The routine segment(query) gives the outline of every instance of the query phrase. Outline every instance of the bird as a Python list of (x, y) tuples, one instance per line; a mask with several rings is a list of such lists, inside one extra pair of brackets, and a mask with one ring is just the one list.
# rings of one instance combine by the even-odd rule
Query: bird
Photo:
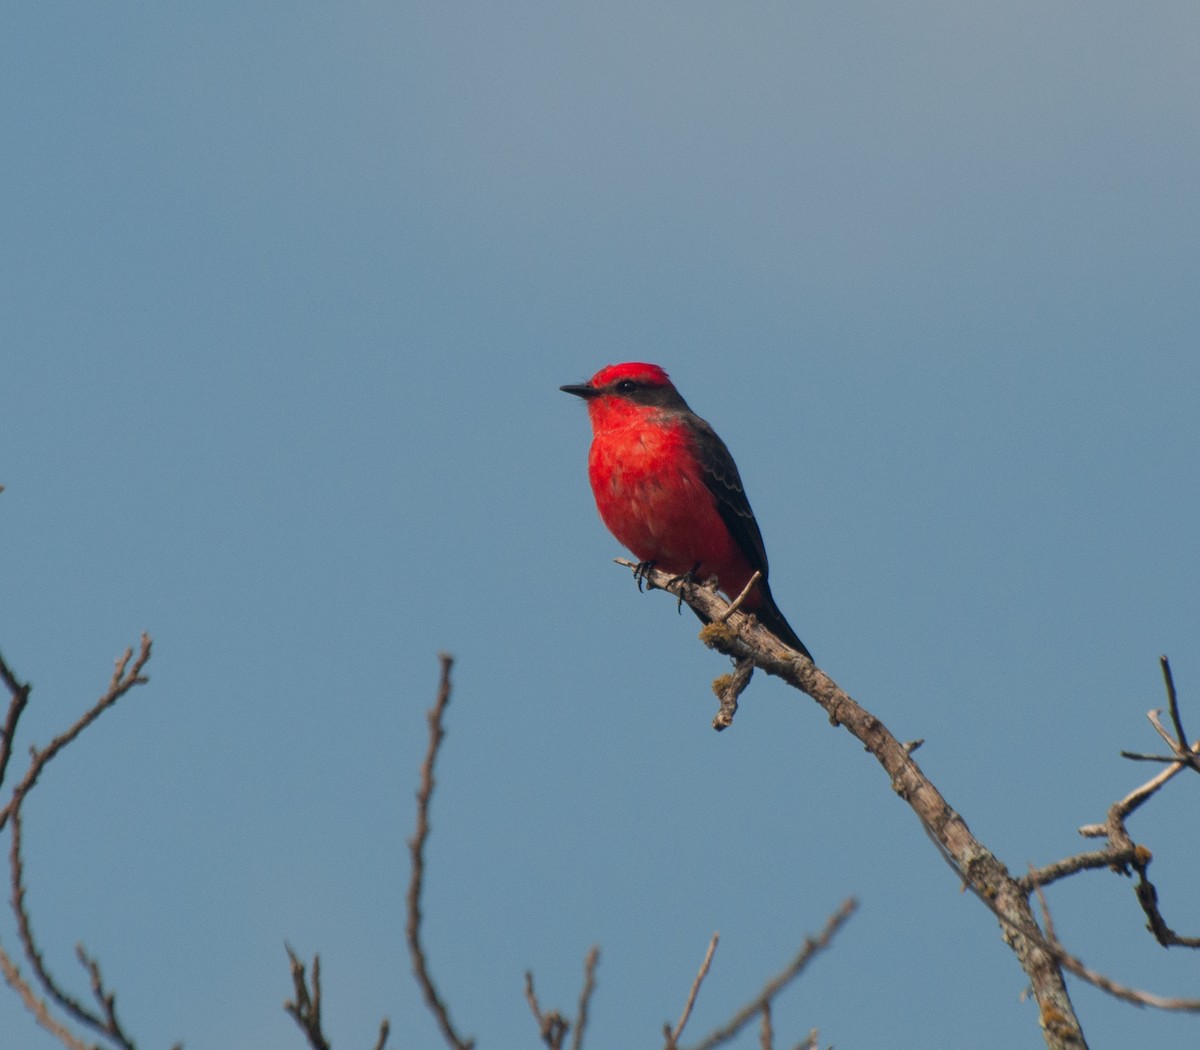
[(560, 390), (585, 400), (593, 433), (587, 470), (599, 514), (612, 535), (638, 559), (639, 567), (651, 566), (680, 578), (703, 580), (716, 576), (719, 589), (731, 599), (740, 594), (757, 571), (761, 575), (740, 606), (787, 645), (811, 659), (811, 655), (777, 607), (768, 583), (768, 560), (761, 533), (731, 453), (709, 423), (692, 411), (661, 366), (640, 361), (607, 365), (585, 383), (562, 385)]

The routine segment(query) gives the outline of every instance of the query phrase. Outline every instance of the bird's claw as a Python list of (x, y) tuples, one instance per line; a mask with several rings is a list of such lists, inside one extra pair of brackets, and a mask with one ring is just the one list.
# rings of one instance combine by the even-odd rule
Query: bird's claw
[(649, 580), (648, 575), (655, 567), (655, 561), (639, 561), (634, 569), (634, 577), (637, 583), (639, 592), (643, 592), (643, 583), (645, 583), (645, 590), (648, 591), (654, 589), (654, 584)]
[[(699, 568), (701, 563), (697, 562), (692, 568), (685, 573), (672, 577), (668, 582), (668, 584), (682, 583), (686, 586), (694, 585), (697, 581), (696, 573)], [(683, 587), (681, 587), (677, 597), (677, 613), (681, 615), (683, 599)]]

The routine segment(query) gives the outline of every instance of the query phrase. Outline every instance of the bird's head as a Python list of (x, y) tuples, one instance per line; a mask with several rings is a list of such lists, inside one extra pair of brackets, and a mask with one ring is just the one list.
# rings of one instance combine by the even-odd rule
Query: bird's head
[(607, 366), (596, 373), (587, 383), (563, 385), (560, 390), (582, 398), (587, 402), (593, 426), (601, 426), (638, 416), (654, 410), (687, 410), (687, 405), (677, 391), (665, 371), (659, 365), (637, 362), (627, 362)]

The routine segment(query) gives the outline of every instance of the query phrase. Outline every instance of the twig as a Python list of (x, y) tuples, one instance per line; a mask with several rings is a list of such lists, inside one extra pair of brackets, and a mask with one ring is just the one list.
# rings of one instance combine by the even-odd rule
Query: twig
[(12, 810), (10, 821), (11, 842), (9, 860), (12, 897), (11, 903), (25, 955), (35, 976), (50, 999), (76, 1021), (98, 1033), (109, 1037), (123, 1050), (132, 1050), (133, 1045), (115, 1016), (115, 996), (103, 991), (98, 964), (84, 953), (82, 947), (77, 947), (77, 957), (88, 972), (93, 993), (103, 1013), (97, 1014), (65, 992), (48, 971), (35, 939), (26, 903), (22, 847), (23, 839), (23, 810), (18, 806)]
[[(77, 721), (42, 750), (31, 748), (31, 760), (25, 774), (12, 791), (9, 801), (0, 811), (0, 829), (7, 823), (11, 825), (10, 867), (11, 903), (25, 955), (36, 978), (52, 1002), (77, 1022), (105, 1037), (123, 1050), (134, 1050), (134, 1044), (117, 1018), (115, 993), (105, 987), (98, 962), (77, 945), (76, 956), (88, 974), (90, 985), (98, 1010), (91, 1009), (65, 991), (49, 972), (35, 938), (27, 905), (22, 849), (23, 835), (22, 806), (46, 765), (105, 711), (134, 686), (148, 681), (142, 672), (151, 655), (151, 638), (143, 633), (137, 659), (130, 648), (117, 660), (108, 690)], [(0, 677), (12, 694), (0, 749), (0, 770), (5, 771), (11, 758), (13, 738), (20, 715), (28, 699), (30, 687), (17, 681), (10, 669), (0, 659)], [(23, 982), (10, 959), (5, 967), (19, 983), (12, 985), (29, 1005), (31, 1001), (22, 990)], [(49, 1010), (43, 1001), (34, 1012), (42, 1023)]]
[(7, 984), (16, 991), (29, 1011), (43, 1028), (56, 1038), (69, 1050), (96, 1050), (89, 1047), (54, 1018), (44, 1000), (39, 999), (27, 981), (22, 977), (18, 968), (13, 960), (1, 946), (0, 948), (0, 969)]
[(1134, 858), (1136, 850), (1120, 851), (1109, 848), (1075, 855), (1039, 868), (1031, 868), (1028, 874), (1018, 879), (1018, 883), (1026, 892), (1031, 892), (1037, 887), (1047, 886), (1061, 879), (1086, 870), (1128, 865)]
[(772, 1025), (771, 1011), (769, 1003), (764, 1003), (761, 1010), (760, 1045), (762, 1050), (773, 1050), (774, 1036)]
[[(293, 983), (294, 999), (285, 1001), (284, 1010), (293, 1017), (305, 1035), (312, 1050), (330, 1050), (330, 1046), (322, 1030), (321, 1019), (321, 995), (319, 955), (314, 955), (312, 969), (312, 980), (311, 995), (307, 984), (304, 965), (290, 946), (285, 944)], [(386, 1037), (386, 1020), (379, 1044), (382, 1048), (382, 1042)]]
[(719, 710), (712, 723), (714, 730), (721, 731), (730, 727), (737, 710), (740, 696), (748, 686), (754, 671), (754, 661), (750, 658), (744, 658), (736, 661), (733, 672), (720, 676), (712, 682), (712, 688), (719, 701)]
[[(149, 679), (141, 673), (151, 656), (152, 639), (143, 633), (138, 654), (135, 659), (130, 648), (118, 660), (107, 692), (67, 730), (53, 739), (44, 750), (33, 749), (30, 765), (22, 779), (14, 788), (10, 800), (0, 811), (0, 830), (4, 827), (12, 812), (33, 787), (45, 766), (50, 761), (106, 710), (111, 707), (134, 686), (146, 683)], [(9, 722), (15, 723), (10, 704)], [(6, 734), (5, 746), (11, 742)]]
[(595, 975), (596, 968), (599, 958), (599, 950), (598, 946), (593, 946), (586, 957), (584, 965), (584, 982), (581, 990), (576, 1018), (574, 1025), (571, 1046), (572, 1050), (582, 1050), (583, 1034), (587, 1024), (589, 1004), (596, 986)]
[(435, 783), (434, 768), (438, 752), (445, 734), (442, 721), (451, 693), (450, 672), (454, 659), (449, 653), (440, 653), (439, 657), (441, 668), (440, 684), (434, 706), (428, 713), (429, 745), (420, 773), (421, 778), (417, 796), (417, 821), (415, 833), (409, 844), (412, 857), (412, 873), (407, 895), (407, 912), (406, 935), (415, 975), (430, 1009), (447, 1044), (454, 1050), (472, 1050), (474, 1040), (461, 1038), (452, 1024), (447, 1007), (437, 991), (429, 971), (425, 951), (420, 939), (421, 901), (424, 873), (424, 849), (430, 830), (429, 818), (430, 804)]
[(727, 1023), (712, 1032), (696, 1046), (693, 1050), (710, 1050), (734, 1038), (746, 1024), (770, 1004), (776, 995), (800, 974), (814, 956), (828, 947), (833, 938), (858, 907), (854, 898), (847, 898), (829, 918), (821, 932), (815, 938), (808, 937), (797, 955), (785, 969), (767, 983), (759, 994), (734, 1015)]
[(1173, 765), (1157, 774), (1110, 807), (1106, 823), (1085, 825), (1079, 828), (1079, 834), (1085, 837), (1108, 837), (1113, 827), (1118, 825), (1123, 826), (1124, 820), (1166, 784), (1170, 780), (1186, 767), (1177, 759), (1172, 759)]
[(80, 943), (76, 948), (76, 955), (80, 963), (88, 971), (90, 987), (105, 1020), (98, 1028), (124, 1050), (134, 1050), (134, 1044), (125, 1034), (116, 1016), (115, 1003), (115, 993), (105, 988), (98, 961), (87, 953)]
[(10, 693), (10, 701), (5, 719), (5, 723), (0, 736), (0, 784), (4, 783), (9, 762), (12, 754), (17, 725), (27, 704), (31, 688), (30, 684), (20, 682), (0, 655), (0, 679)]
[[(1200, 948), (1200, 937), (1189, 937), (1178, 934), (1169, 926), (1159, 907), (1157, 890), (1146, 874), (1153, 855), (1146, 847), (1135, 844), (1126, 826), (1127, 818), (1185, 768), (1199, 769), (1200, 742), (1187, 745), (1185, 738), (1172, 739), (1157, 717), (1158, 712), (1150, 711), (1148, 717), (1156, 731), (1170, 745), (1175, 756), (1167, 767), (1110, 807), (1105, 824), (1080, 827), (1080, 833), (1089, 837), (1106, 837), (1109, 844), (1107, 852), (1113, 857), (1115, 867), (1126, 872), (1131, 868), (1138, 875), (1134, 893), (1146, 917), (1148, 927), (1161, 945)], [(1161, 661), (1175, 732), (1183, 732), (1177, 696), (1167, 660), (1162, 656)]]
[[(1177, 749), (1186, 749), (1188, 738), (1183, 728), (1177, 694), (1168, 658), (1165, 654), (1160, 657), (1160, 664), (1168, 697), (1169, 710), (1176, 735)], [(1195, 766), (1199, 772), (1200, 766)]]
[(535, 992), (532, 971), (525, 971), (525, 996), (538, 1025), (540, 1037), (550, 1050), (561, 1050), (566, 1035), (571, 1024), (555, 1009), (546, 1013), (542, 1011)]
[(1057, 938), (1045, 896), (1039, 885), (1036, 892), (1043, 916), (1046, 940), (1064, 967), (1080, 978), (1115, 997), (1142, 1007), (1152, 1007), (1168, 1011), (1191, 1012), (1200, 1012), (1200, 999), (1168, 998), (1120, 984), (1100, 973), (1087, 967), (1080, 959), (1068, 952)]
[(1169, 712), (1174, 730), (1174, 737), (1163, 727), (1158, 717), (1160, 711), (1154, 710), (1148, 712), (1148, 717), (1155, 729), (1171, 750), (1171, 756), (1162, 756), (1121, 750), (1121, 756), (1132, 760), (1168, 763), (1178, 762), (1200, 773), (1200, 742), (1189, 745), (1183, 726), (1177, 693), (1168, 659), (1164, 654), (1160, 660), (1168, 701)]
[(682, 1013), (674, 1029), (668, 1024), (664, 1024), (664, 1034), (666, 1038), (665, 1050), (674, 1050), (690, 1017), (694, 1007), (700, 987), (708, 973), (719, 941), (719, 932), (715, 932), (710, 940), (705, 956), (693, 981)]
[(719, 618), (718, 622), (725, 622), (732, 613), (738, 610), (746, 598), (759, 581), (762, 575), (760, 571), (756, 570), (739, 594), (733, 600), (725, 611)]

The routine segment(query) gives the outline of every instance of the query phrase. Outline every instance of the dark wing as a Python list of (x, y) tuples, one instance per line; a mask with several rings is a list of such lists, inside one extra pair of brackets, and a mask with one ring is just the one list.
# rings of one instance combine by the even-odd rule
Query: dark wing
[(729, 451), (707, 422), (694, 416), (695, 425), (692, 430), (695, 436), (698, 458), (703, 467), (706, 486), (715, 497), (719, 514), (752, 568), (762, 572), (760, 584), (761, 601), (754, 610), (758, 620), (784, 642), (811, 659), (811, 654), (776, 605), (767, 580), (768, 561), (760, 531), (744, 491), (738, 471)]
[(708, 423), (695, 416), (693, 432), (697, 445), (697, 455), (704, 471), (704, 479), (708, 489), (716, 499), (718, 511), (734, 539), (752, 567), (761, 572), (764, 579), (768, 576), (768, 562), (762, 536), (747, 498), (735, 463), (726, 446)]

